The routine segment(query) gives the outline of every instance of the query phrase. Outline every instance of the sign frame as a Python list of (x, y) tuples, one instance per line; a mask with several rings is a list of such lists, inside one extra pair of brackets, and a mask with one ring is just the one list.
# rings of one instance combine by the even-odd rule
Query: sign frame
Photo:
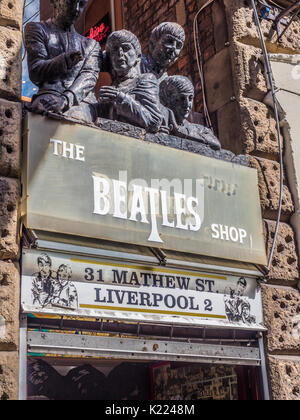
[[(61, 121), (29, 113), (27, 136), (25, 136), (25, 160), (23, 174), (23, 189), (22, 212), (24, 223), (27, 228), (83, 237), (88, 237), (182, 252), (263, 265), (267, 262), (258, 189), (257, 171), (254, 169), (188, 152), (155, 144), (71, 122)], [(171, 185), (176, 176), (183, 184), (200, 180), (199, 189), (203, 202), (192, 195), (175, 193), (167, 197), (173, 204), (173, 221), (163, 212), (163, 188), (158, 189), (161, 209), (156, 213), (152, 209), (151, 192), (155, 189), (148, 186), (147, 197), (148, 213), (143, 216), (141, 205), (142, 201), (136, 201), (135, 214), (132, 206), (127, 218), (119, 214), (101, 214), (95, 191), (106, 176), (115, 186), (119, 173), (127, 171), (129, 180), (142, 179), (152, 182), (151, 174), (155, 174), (155, 180), (162, 181), (167, 180)], [(134, 184), (130, 195), (131, 203), (137, 198), (138, 185)], [(181, 163), (182, 178), (178, 178), (178, 164)], [(117, 159), (116, 168), (111, 168), (113, 160)], [(173, 168), (168, 168), (169, 162), (173, 162)], [(41, 136), (41, 125), (44, 131)]]
[(76, 317), (114, 319), (126, 321), (214, 327), (222, 328), (264, 331), (260, 287), (255, 279), (227, 274), (210, 273), (200, 270), (187, 270), (165, 267), (130, 263), (123, 261), (116, 262), (101, 258), (65, 254), (24, 249), (22, 259), (22, 284), (21, 303), (22, 311), (26, 313), (38, 313), (44, 316), (62, 315)]

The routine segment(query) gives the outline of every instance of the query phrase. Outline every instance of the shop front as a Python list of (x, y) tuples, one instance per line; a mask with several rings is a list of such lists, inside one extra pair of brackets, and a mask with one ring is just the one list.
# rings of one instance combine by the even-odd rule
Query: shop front
[(21, 298), (22, 324), (20, 335), (20, 399), (176, 400), (212, 400), (268, 399), (263, 346), (263, 324), (260, 282), (263, 276), (261, 269), (266, 263), (259, 202), (256, 171), (244, 166), (156, 144), (136, 138), (52, 118), (29, 114), (24, 138), (23, 209), (22, 289)]

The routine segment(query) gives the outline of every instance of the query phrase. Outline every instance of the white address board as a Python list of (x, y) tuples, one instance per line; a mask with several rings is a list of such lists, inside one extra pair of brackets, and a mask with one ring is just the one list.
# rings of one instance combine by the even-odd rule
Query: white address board
[(66, 255), (58, 253), (47, 253), (35, 250), (24, 250), (22, 264), (22, 311), (54, 315), (66, 315), (138, 321), (142, 321), (227, 327), (259, 330), (264, 329), (262, 325), (261, 292), (255, 279), (221, 274), (209, 273), (155, 266), (135, 265), (123, 262), (115, 262), (73, 255)]

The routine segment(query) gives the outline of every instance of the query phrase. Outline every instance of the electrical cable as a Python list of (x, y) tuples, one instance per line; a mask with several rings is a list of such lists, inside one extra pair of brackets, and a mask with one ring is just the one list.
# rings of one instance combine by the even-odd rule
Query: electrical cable
[(22, 17), (22, 46), (24, 49), (24, 51), (22, 57), (22, 62), (24, 61), (26, 54), (25, 47), (23, 45), (24, 41), (23, 43), (24, 37), (24, 22), (23, 24), (24, 19), (26, 4), (26, 0), (23, 0), (23, 4)]
[(264, 57), (267, 70), (267, 74), (269, 81), (270, 86), (274, 105), (274, 109), (276, 124), (277, 131), (279, 152), (280, 168), (280, 183), (279, 204), (275, 231), (273, 241), (268, 260), (267, 270), (270, 271), (275, 247), (277, 239), (282, 208), (283, 182), (283, 153), (281, 143), (281, 134), (277, 101), (273, 80), (273, 76), (269, 58), (260, 23), (255, 2), (255, 0), (250, 0), (253, 8), (255, 21), (258, 31), (261, 42)]
[(199, 15), (205, 8), (211, 4), (215, 0), (209, 0), (199, 9), (194, 18), (193, 25), (193, 33), (195, 50), (196, 54), (196, 58), (198, 70), (202, 87), (203, 106), (204, 110), (204, 116), (206, 120), (207, 124), (208, 127), (213, 130), (212, 124), (209, 113), (207, 105), (205, 90), (204, 78), (202, 60), (202, 56), (200, 47), (198, 39), (199, 37), (199, 33), (197, 21)]

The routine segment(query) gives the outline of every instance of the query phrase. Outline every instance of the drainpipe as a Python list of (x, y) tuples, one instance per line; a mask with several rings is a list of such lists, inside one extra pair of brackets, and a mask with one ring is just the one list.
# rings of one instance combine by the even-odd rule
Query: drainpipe
[(112, 31), (115, 31), (116, 30), (115, 13), (115, 2), (114, 0), (110, 0), (111, 17), (112, 29)]

